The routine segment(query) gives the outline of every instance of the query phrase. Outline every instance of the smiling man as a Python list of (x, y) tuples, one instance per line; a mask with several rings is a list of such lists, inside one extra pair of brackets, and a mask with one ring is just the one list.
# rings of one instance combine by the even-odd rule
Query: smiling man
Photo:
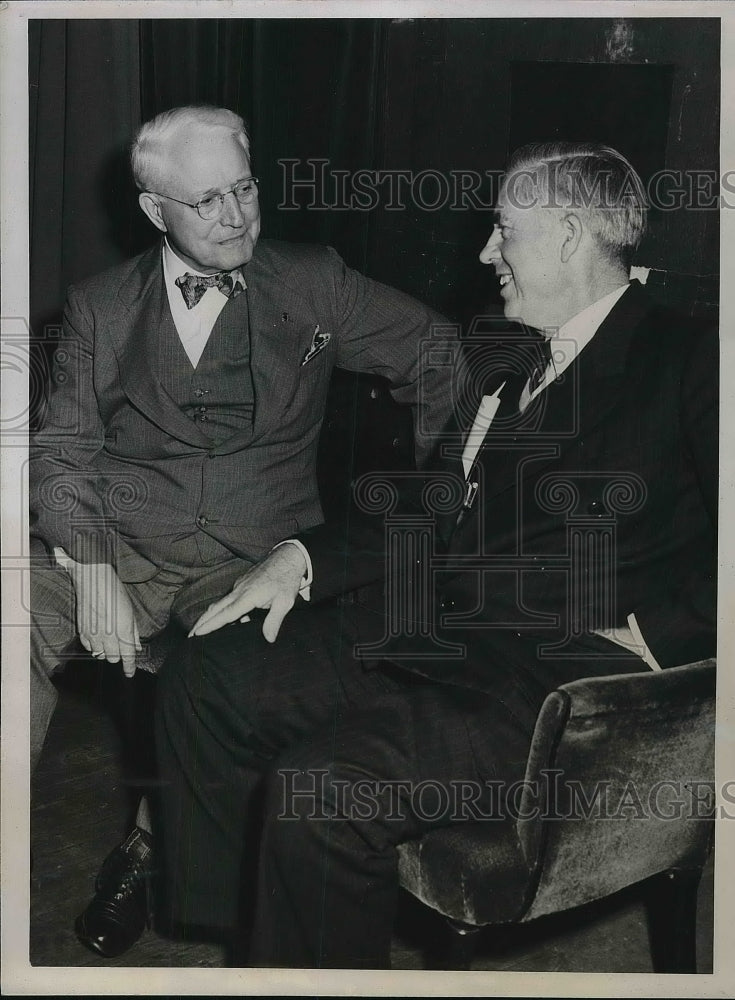
[[(144, 662), (142, 640), (160, 633), (170, 621), (187, 630), (206, 607), (282, 539), (323, 521), (316, 476), (317, 446), (333, 367), (386, 376), (395, 400), (414, 407), (417, 460), (425, 460), (433, 432), (443, 427), (451, 408), (446, 366), (419, 365), (421, 342), (442, 317), (405, 295), (350, 270), (331, 248), (259, 240), (260, 216), (257, 179), (252, 176), (248, 138), (242, 119), (228, 109), (187, 107), (166, 111), (142, 126), (132, 145), (131, 160), (141, 208), (163, 237), (141, 256), (70, 288), (64, 316), (64, 341), (57, 353), (45, 425), (32, 443), (31, 492), (35, 562), (32, 577), (32, 765), (37, 761), (57, 696), (51, 677), (61, 664), (80, 656), (80, 643), (94, 657), (121, 664), (128, 677)], [(138, 827), (104, 865), (93, 902), (76, 924), (80, 939), (106, 957), (122, 953), (139, 937), (146, 919), (146, 882), (152, 867), (150, 826), (143, 812)]]
[[(479, 375), (467, 383), (500, 404), (485, 420), (485, 439), (468, 453), (465, 436), (448, 439), (437, 487), (453, 476), (466, 500), (458, 515), (436, 519), (442, 553), (450, 559), (434, 572), (430, 555), (417, 546), (410, 564), (375, 558), (385, 538), (382, 518), (352, 519), (347, 533), (323, 525), (298, 537), (312, 558), (312, 602), (299, 617), (291, 613), (306, 564), (301, 547), (283, 544), (200, 617), (180, 659), (164, 667), (159, 705), (159, 747), (172, 904), (177, 919), (229, 928), (237, 925), (240, 877), (259, 849), (257, 888), (245, 896), (254, 913), (248, 962), (257, 966), (388, 967), (398, 890), (397, 846), (468, 815), (450, 807), (458, 784), (474, 790), (473, 807), (486, 817), (513, 816), (506, 796), (523, 780), (536, 717), (547, 693), (574, 678), (660, 669), (715, 655), (718, 329), (659, 309), (627, 274), (645, 225), (644, 187), (627, 159), (609, 147), (558, 143), (522, 149), (511, 161), (492, 234), (480, 257), (499, 277), (506, 315), (542, 332), (538, 353), (530, 334), (514, 349), (472, 355)], [(317, 603), (388, 564), (393, 598), (410, 591), (411, 602), (387, 602), (386, 609), (424, 608), (412, 588), (429, 579), (430, 636), (424, 620), (394, 620), (381, 634), (383, 663), (361, 663), (352, 645), (365, 637), (356, 611)], [(242, 839), (263, 791), (266, 803), (260, 838)], [(570, 518), (582, 525), (589, 550), (570, 551)], [(469, 432), (475, 412), (463, 399), (457, 409), (459, 427)], [(255, 608), (269, 608), (264, 625), (238, 624)], [(463, 648), (462, 655), (441, 655), (437, 640)], [(215, 862), (202, 862), (204, 844)]]

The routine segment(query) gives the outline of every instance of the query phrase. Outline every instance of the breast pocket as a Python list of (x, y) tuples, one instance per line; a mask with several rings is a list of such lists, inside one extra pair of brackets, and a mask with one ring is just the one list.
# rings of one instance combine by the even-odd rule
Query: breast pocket
[(293, 395), (286, 409), (297, 410), (303, 407), (311, 409), (316, 406), (323, 405), (328, 391), (333, 365), (333, 355), (328, 345), (299, 366)]

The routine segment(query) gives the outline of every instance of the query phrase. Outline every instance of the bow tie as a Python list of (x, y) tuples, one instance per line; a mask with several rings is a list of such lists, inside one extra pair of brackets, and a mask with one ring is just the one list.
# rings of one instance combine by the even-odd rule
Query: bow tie
[(225, 296), (235, 298), (243, 289), (243, 283), (237, 279), (241, 277), (239, 271), (231, 272), (227, 270), (210, 275), (195, 275), (188, 272), (175, 279), (175, 283), (181, 290), (187, 308), (191, 309), (198, 304), (208, 288), (217, 287)]

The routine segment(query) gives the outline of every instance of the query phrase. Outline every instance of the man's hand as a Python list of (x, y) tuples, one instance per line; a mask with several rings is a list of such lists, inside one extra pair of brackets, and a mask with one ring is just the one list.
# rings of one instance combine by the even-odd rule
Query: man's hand
[(114, 568), (108, 564), (91, 564), (73, 563), (68, 569), (75, 589), (77, 605), (77, 628), (82, 645), (94, 656), (115, 663), (122, 660), (125, 676), (132, 677), (135, 672), (135, 653), (142, 648), (131, 601)]
[(257, 564), (236, 582), (231, 592), (213, 604), (203, 613), (190, 631), (189, 636), (207, 634), (235, 621), (249, 621), (249, 612), (255, 608), (270, 609), (263, 623), (262, 632), (268, 642), (275, 642), (283, 621), (295, 603), (307, 568), (305, 558), (297, 545), (284, 544), (272, 551), (264, 560)]

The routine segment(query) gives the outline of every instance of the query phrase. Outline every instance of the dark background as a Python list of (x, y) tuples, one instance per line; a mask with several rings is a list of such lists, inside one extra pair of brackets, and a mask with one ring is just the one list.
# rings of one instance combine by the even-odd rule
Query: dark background
[[(178, 104), (204, 101), (228, 106), (244, 116), (252, 132), (254, 171), (260, 177), (264, 236), (332, 243), (351, 265), (414, 294), (457, 319), (498, 301), (477, 255), (492, 227), (488, 212), (445, 208), (430, 212), (411, 205), (404, 211), (277, 210), (284, 175), (278, 159), (328, 158), (331, 169), (474, 170), (502, 170), (510, 148), (531, 138), (600, 139), (621, 147), (645, 176), (655, 169), (719, 169), (719, 20), (686, 18), (584, 19), (457, 19), (413, 20), (339, 19), (42, 20), (30, 21), (32, 324), (37, 334), (59, 315), (67, 284), (115, 264), (157, 238), (139, 211), (125, 161), (125, 147), (141, 121)], [(716, 275), (719, 257), (717, 211), (681, 209), (656, 216), (637, 263), (688, 275)]]
[[(446, 207), (427, 212), (408, 198), (405, 210), (389, 210), (383, 202), (369, 212), (308, 209), (308, 192), (296, 196), (305, 204), (291, 212), (276, 207), (283, 197), (283, 159), (326, 158), (330, 170), (500, 171), (517, 143), (554, 138), (606, 141), (624, 151), (646, 180), (655, 170), (719, 170), (720, 23), (716, 18), (579, 19), (146, 19), (30, 20), (31, 322), (35, 337), (48, 347), (55, 337), (67, 285), (112, 265), (148, 246), (158, 235), (141, 214), (127, 166), (126, 146), (140, 123), (160, 111), (183, 103), (206, 102), (228, 106), (244, 116), (252, 134), (254, 174), (259, 175), (264, 237), (331, 243), (352, 266), (415, 295), (467, 326), (474, 315), (498, 312), (501, 303), (490, 271), (477, 260), (493, 224), (490, 210)], [(648, 285), (655, 294), (694, 313), (713, 314), (718, 300), (719, 213), (683, 206), (675, 211), (651, 213), (650, 230), (635, 263), (655, 268)], [(385, 448), (410, 449), (395, 413), (368, 414), (357, 408), (350, 417), (383, 427), (375, 442), (385, 468)], [(326, 420), (337, 435), (356, 386), (344, 382), (338, 402), (339, 417)], [(493, 187), (488, 180), (478, 194), (490, 205)], [(302, 161), (296, 172), (301, 177), (310, 170)]]

